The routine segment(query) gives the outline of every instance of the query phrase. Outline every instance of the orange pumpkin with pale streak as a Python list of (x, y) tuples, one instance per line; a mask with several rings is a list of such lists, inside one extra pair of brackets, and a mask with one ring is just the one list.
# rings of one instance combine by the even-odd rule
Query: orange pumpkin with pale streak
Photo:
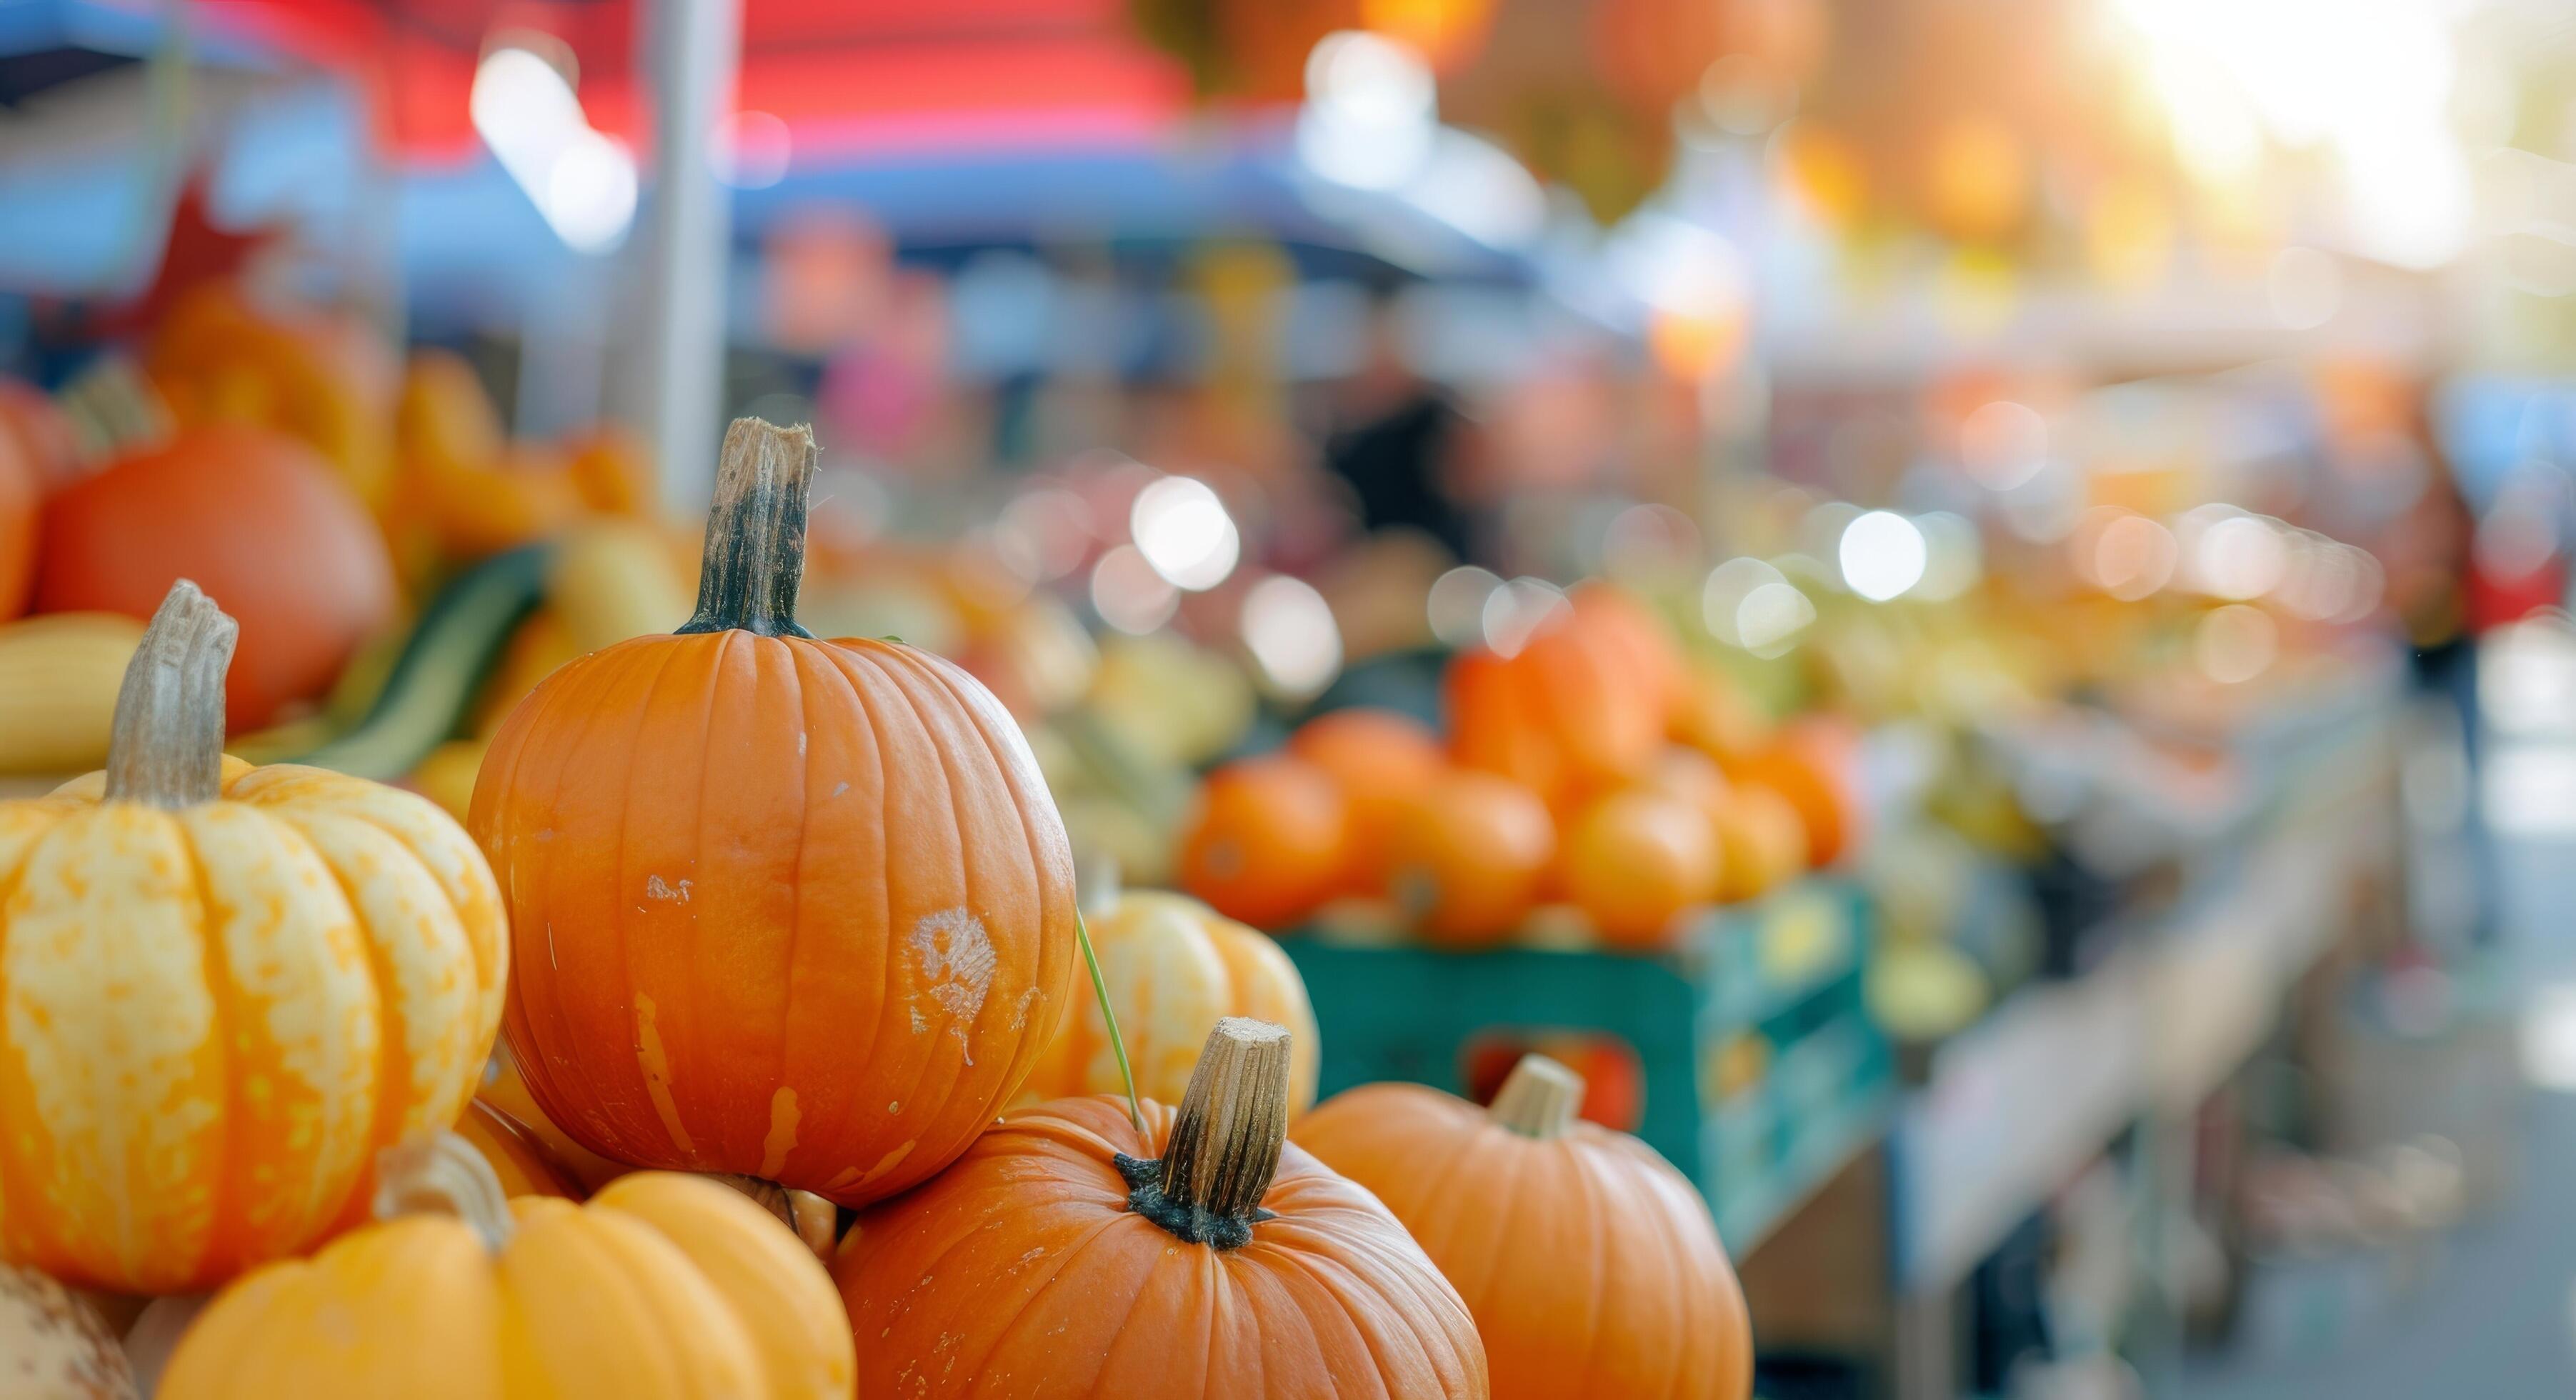
[[(1316, 1095), (1319, 1042), (1311, 1004), (1297, 968), (1273, 939), (1187, 896), (1156, 891), (1129, 891), (1088, 926), (1140, 1094), (1173, 1103), (1183, 1095), (1208, 1032), (1225, 1016), (1244, 1016), (1284, 1026), (1293, 1034), (1289, 1110), (1293, 1117), (1311, 1106)], [(1102, 1010), (1088, 998), (1069, 1015), (1021, 1094), (1024, 1101), (1118, 1092), (1123, 1083)]]
[(162, 1400), (271, 1400), (275, 1397), (359, 1396), (451, 1400), (554, 1400), (614, 1396), (624, 1400), (845, 1400), (853, 1395), (853, 1341), (827, 1276), (809, 1252), (757, 1206), (714, 1182), (666, 1173), (643, 1173), (615, 1181), (585, 1205), (537, 1195), (505, 1201), (486, 1163), (453, 1134), (411, 1141), (387, 1156), (373, 1222), (338, 1238), (309, 1260), (283, 1261), (241, 1279), (218, 1296), (181, 1339), (155, 1394)]
[(506, 928), (490, 871), (463, 832), (424, 798), (332, 772), (288, 765), (257, 768), (220, 756), (223, 677), (235, 626), (189, 583), (179, 583), (154, 619), (121, 690), (107, 768), (38, 799), (0, 803), (0, 884), (12, 891), (0, 914), (0, 1254), (69, 1281), (130, 1293), (168, 1293), (209, 1287), (251, 1265), (309, 1247), (364, 1206), (369, 1169), (380, 1146), (455, 1121), (474, 1085), (501, 1008)]
[(522, 701), (496, 733), (478, 775), (470, 822), (505, 890), (518, 941), (504, 1025), (510, 1049), (543, 1116), (593, 1152), (644, 1166), (749, 1175), (857, 1205), (903, 1190), (952, 1161), (1013, 1097), (1049, 1042), (1068, 999), (1075, 941), (1072, 862), (1061, 822), (1019, 730), (990, 694), (955, 666), (895, 642), (812, 640), (794, 621), (813, 439), (746, 418), (728, 431), (696, 616), (676, 635), (635, 638), (567, 664)]
[(833, 1266), (861, 1346), (861, 1393), (909, 1400), (1215, 1400), (1365, 1396), (1426, 1400), (1481, 1400), (1489, 1394), (1484, 1350), (1456, 1293), (1376, 1199), (1284, 1141), (1290, 1037), (1276, 1026), (1229, 1018), (1215, 1029), (1179, 1110), (1148, 1101), (1139, 1126), (1125, 1102), (1102, 1097), (1060, 1100), (1012, 1115), (936, 1180), (862, 1214)]
[(1633, 1138), (1577, 1119), (1585, 1082), (1555, 1061), (1533, 1054), (1522, 1059), (1487, 1109), (1421, 1085), (1368, 1084), (1337, 1095), (1300, 1121), (1294, 1138), (1327, 1166), (1375, 1192), (1463, 1294), (1485, 1342), (1497, 1400), (1625, 1400), (1644, 1395), (1680, 1400), (1742, 1400), (1750, 1393), (1752, 1348), (1745, 1302), (1698, 1190), (1658, 1154)]

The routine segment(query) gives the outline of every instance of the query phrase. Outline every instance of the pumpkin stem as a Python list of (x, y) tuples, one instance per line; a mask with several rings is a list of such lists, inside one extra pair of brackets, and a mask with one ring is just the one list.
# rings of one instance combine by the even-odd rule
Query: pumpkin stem
[(710, 1174), (710, 1179), (737, 1191), (775, 1216), (819, 1258), (828, 1262), (835, 1250), (838, 1223), (837, 1206), (815, 1193), (786, 1187), (773, 1181), (744, 1174)]
[(147, 628), (121, 682), (114, 711), (105, 779), (105, 797), (177, 810), (211, 801), (220, 793), (225, 704), (225, 678), (238, 636), (238, 625), (187, 579), (174, 583)]
[(762, 635), (812, 636), (794, 620), (803, 571), (809, 488), (818, 455), (810, 426), (781, 428), (755, 417), (735, 418), (725, 434), (714, 500), (707, 525), (697, 611), (677, 632), (683, 634), (746, 630)]
[(449, 1214), (473, 1228), (496, 1255), (506, 1247), (515, 1228), (504, 1190), (488, 1163), (470, 1143), (452, 1132), (440, 1130), (407, 1139), (378, 1152), (373, 1212), (379, 1221), (410, 1214)]
[(1161, 1159), (1144, 1162), (1121, 1154), (1113, 1160), (1131, 1186), (1130, 1207), (1186, 1242), (1210, 1244), (1221, 1250), (1238, 1248), (1250, 1242), (1252, 1226), (1273, 1216), (1259, 1206), (1275, 1177), (1286, 1136), (1291, 1037), (1283, 1027), (1249, 1018), (1227, 1017), (1218, 1021), (1201, 1053)]
[(1586, 1082), (1578, 1073), (1546, 1055), (1531, 1053), (1520, 1058), (1488, 1107), (1489, 1117), (1500, 1126), (1524, 1136), (1542, 1140), (1556, 1139), (1571, 1131), (1585, 1094)]

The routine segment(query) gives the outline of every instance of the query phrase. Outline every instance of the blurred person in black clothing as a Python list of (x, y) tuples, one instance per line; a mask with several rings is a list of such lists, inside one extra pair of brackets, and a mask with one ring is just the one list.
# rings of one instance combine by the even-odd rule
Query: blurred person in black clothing
[(1349, 486), (1357, 502), (1363, 527), (1372, 534), (1409, 527), (1431, 537), (1460, 559), (1474, 557), (1471, 528), (1454, 488), (1458, 458), (1468, 449), (1473, 426), (1442, 388), (1418, 376), (1403, 355), (1392, 294), (1381, 288), (1372, 307), (1366, 360), (1345, 388), (1340, 427), (1325, 444), (1326, 464)]

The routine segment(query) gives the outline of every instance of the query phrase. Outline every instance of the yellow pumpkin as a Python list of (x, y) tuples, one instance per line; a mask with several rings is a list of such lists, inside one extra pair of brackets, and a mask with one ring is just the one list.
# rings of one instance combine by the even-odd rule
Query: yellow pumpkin
[[(1293, 1117), (1312, 1105), (1316, 1094), (1319, 1052), (1315, 1018), (1301, 976), (1275, 940), (1183, 894), (1131, 890), (1088, 926), (1142, 1097), (1180, 1102), (1210, 1033), (1223, 1017), (1245, 1017), (1284, 1026), (1292, 1033), (1288, 1110)], [(1029, 1078), (1021, 1102), (1124, 1091), (1101, 1007), (1086, 996), (1061, 1022), (1057, 1036)]]
[(623, 1400), (818, 1399), (855, 1394), (855, 1346), (847, 1319), (822, 1264), (760, 1208), (724, 1186), (685, 1174), (641, 1173), (617, 1179), (584, 1205), (536, 1195), (506, 1202), (486, 1162), (454, 1135), (439, 1133), (388, 1151), (376, 1195), (377, 1222), (346, 1233), (309, 1260), (279, 1262), (239, 1280), (220, 1294), (183, 1339), (156, 1391), (161, 1400), (264, 1400), (286, 1396), (438, 1397), (451, 1400), (616, 1396)]
[(471, 839), (427, 799), (340, 774), (292, 765), (256, 768), (221, 755), (223, 688), (236, 625), (189, 582), (177, 583), (148, 627), (119, 694), (106, 770), (0, 808), (0, 1128), (0, 1260), (32, 1265), (65, 1281), (138, 1294), (204, 1289), (268, 1259), (303, 1250), (364, 1209), (366, 1179), (380, 1147), (455, 1121), (474, 1085), (500, 1015), (507, 935), (497, 886)]

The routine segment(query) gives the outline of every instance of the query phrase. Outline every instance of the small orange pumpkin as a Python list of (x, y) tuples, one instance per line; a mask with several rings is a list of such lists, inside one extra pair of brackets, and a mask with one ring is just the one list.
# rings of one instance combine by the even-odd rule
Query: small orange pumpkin
[(1426, 726), (1404, 714), (1384, 709), (1346, 708), (1309, 720), (1288, 740), (1287, 751), (1321, 769), (1341, 790), (1348, 813), (1346, 879), (1349, 890), (1366, 891), (1382, 887), (1387, 841), (1408, 806), (1447, 772), (1449, 764), (1436, 735)]
[(1338, 1095), (1301, 1120), (1293, 1137), (1326, 1164), (1376, 1193), (1465, 1296), (1486, 1346), (1496, 1400), (1626, 1400), (1643, 1395), (1689, 1400), (1744, 1400), (1751, 1388), (1752, 1347), (1746, 1306), (1706, 1206), (1693, 1186), (1659, 1155), (1632, 1137), (1576, 1120), (1585, 1085), (1579, 1076), (1541, 1055), (1524, 1057), (1487, 1110), (1422, 1085), (1368, 1084)]
[(1577, 815), (1566, 831), (1559, 867), (1560, 887), (1590, 918), (1605, 943), (1624, 949), (1649, 950), (1670, 946), (1684, 913), (1715, 898), (1720, 877), (1718, 840), (1709, 819), (1691, 804), (1650, 788), (1619, 791), (1592, 804)]
[(1208, 774), (1180, 848), (1179, 869), (1182, 886), (1228, 916), (1266, 930), (1294, 927), (1333, 893), (1345, 867), (1346, 813), (1341, 793), (1322, 770), (1296, 757), (1274, 754), (1230, 763)]
[(359, 645), (391, 619), (397, 599), (391, 565), (378, 527), (346, 485), (306, 445), (270, 430), (229, 424), (184, 431), (164, 446), (128, 457), (53, 493), (44, 508), (36, 601), (37, 611), (108, 611), (149, 618), (175, 579), (188, 577), (220, 599), (240, 623), (240, 646), (227, 685), (227, 724), (234, 732), (266, 724), (291, 702), (316, 697), (328, 689)]
[(1068, 1000), (1075, 944), (1072, 862), (1064, 830), (1024, 738), (990, 693), (952, 664), (895, 642), (813, 639), (794, 620), (814, 448), (810, 432), (738, 419), (727, 433), (696, 615), (675, 635), (638, 637), (575, 660), (540, 684), (501, 725), (479, 770), (469, 823), (506, 891), (517, 940), (503, 1030), (542, 1116), (600, 1155), (645, 1166), (753, 1176), (855, 1205), (901, 1191), (952, 1161), (1011, 1099), (1048, 1044)]
[(1153, 1400), (1247, 1397), (1391, 1396), (1414, 1400), (1483, 1400), (1489, 1393), (1483, 1349), (1456, 1292), (1378, 1201), (1285, 1142), (1291, 1038), (1278, 1026), (1231, 1018), (1215, 1027), (1178, 1111), (1148, 1101), (1139, 1125), (1122, 1102), (1100, 1097), (1060, 1100), (1010, 1116), (931, 1183), (861, 1214), (834, 1267), (860, 1348), (860, 1394), (912, 1400), (1044, 1400), (1081, 1395)]
[(1556, 851), (1555, 823), (1543, 802), (1526, 788), (1493, 774), (1464, 769), (1446, 773), (1411, 805), (1387, 837), (1387, 888), (1415, 932), (1434, 945), (1461, 948), (1485, 946), (1501, 941), (1521, 925), (1536, 902)]

